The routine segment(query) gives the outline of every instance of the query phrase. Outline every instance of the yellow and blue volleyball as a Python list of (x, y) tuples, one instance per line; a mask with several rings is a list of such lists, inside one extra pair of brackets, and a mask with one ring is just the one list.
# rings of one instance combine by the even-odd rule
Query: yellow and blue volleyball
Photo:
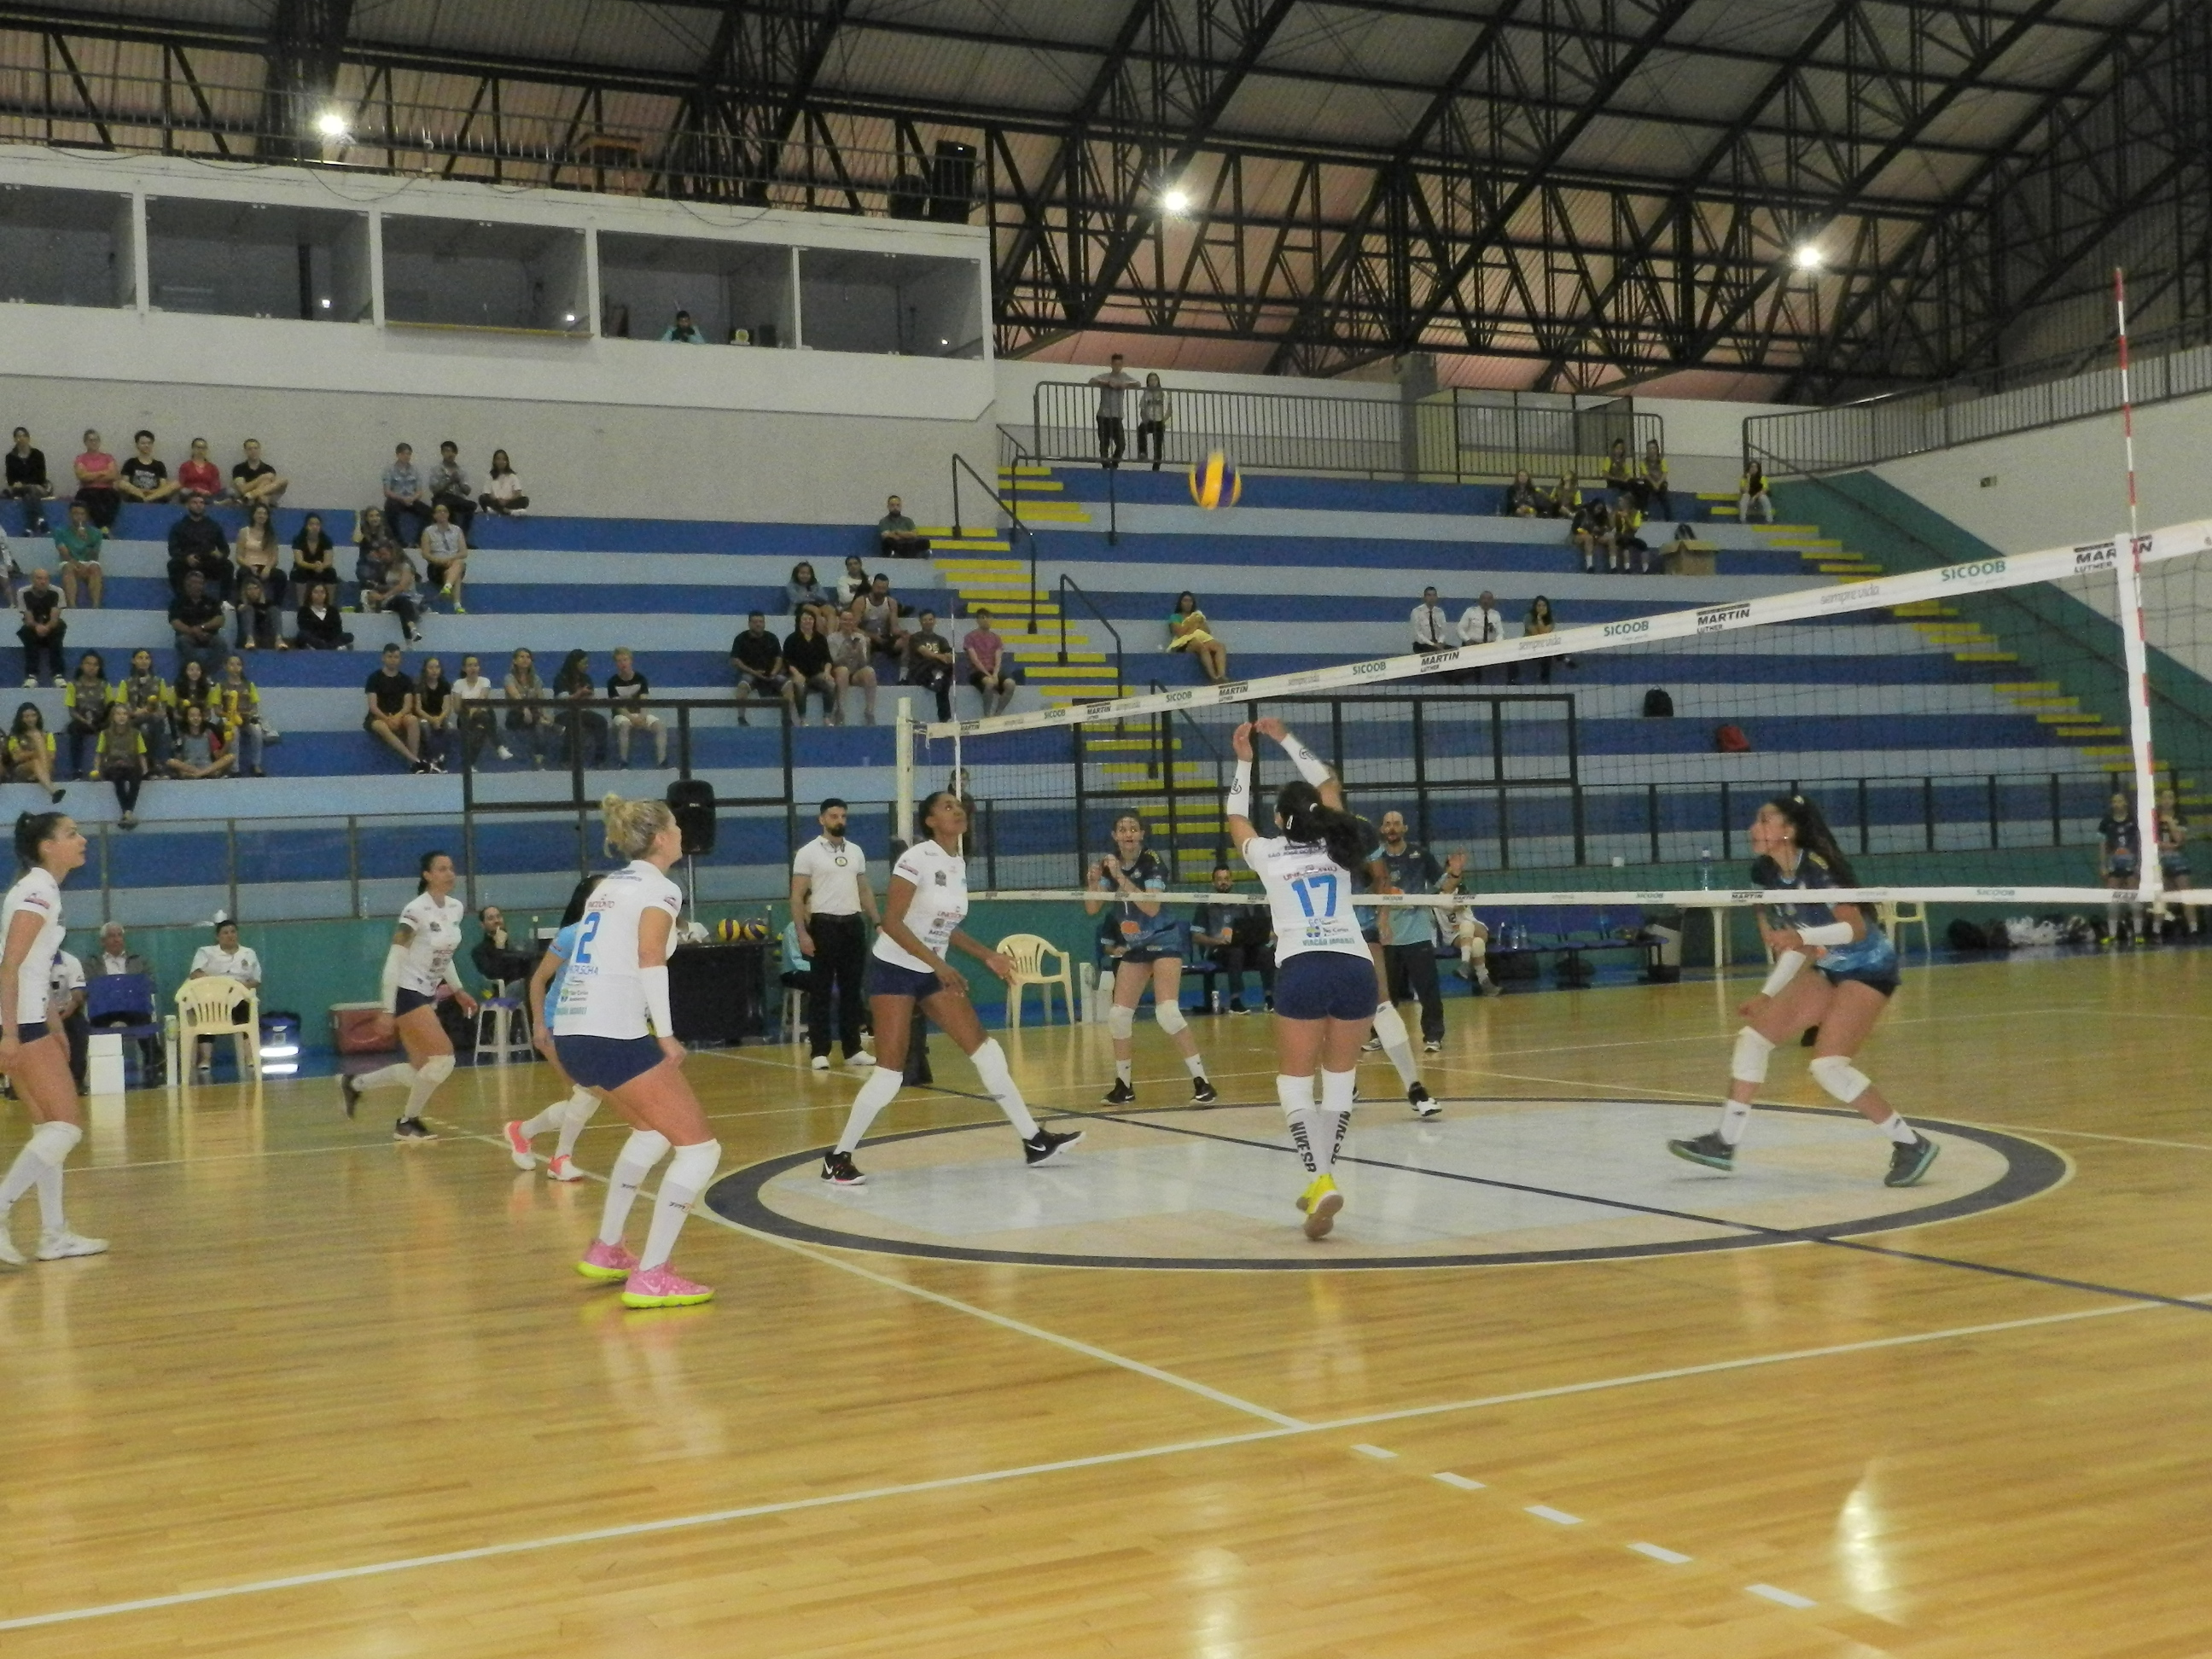
[(1190, 469), (1189, 485), (1193, 500), (1200, 507), (1210, 510), (1235, 506), (1241, 494), (1241, 476), (1222, 452), (1215, 451)]
[(715, 926), (715, 936), (720, 941), (726, 943), (736, 942), (741, 936), (740, 925), (737, 919), (726, 917), (720, 921)]

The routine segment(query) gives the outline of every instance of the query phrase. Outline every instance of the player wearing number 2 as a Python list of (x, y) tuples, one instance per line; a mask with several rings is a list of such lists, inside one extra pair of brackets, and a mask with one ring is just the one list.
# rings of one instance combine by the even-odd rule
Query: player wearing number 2
[[(1368, 850), (1364, 828), (1344, 809), (1340, 787), (1329, 769), (1276, 719), (1237, 726), (1232, 739), (1238, 766), (1225, 804), (1231, 843), (1261, 878), (1273, 913), (1278, 963), (1273, 1026), (1278, 1055), (1277, 1091), (1295, 1143), (1311, 1178), (1299, 1201), (1308, 1237), (1318, 1239), (1328, 1234), (1344, 1200), (1333, 1179), (1333, 1165), (1352, 1107), (1359, 1048), (1375, 1014), (1374, 964), (1349, 898)], [(1281, 835), (1261, 836), (1251, 821), (1255, 732), (1279, 744), (1302, 775), (1279, 792), (1273, 816)]]

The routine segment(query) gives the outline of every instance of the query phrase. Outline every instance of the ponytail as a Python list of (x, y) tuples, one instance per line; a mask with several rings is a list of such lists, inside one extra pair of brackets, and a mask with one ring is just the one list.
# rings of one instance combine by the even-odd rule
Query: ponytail
[(35, 813), (27, 811), (19, 814), (14, 828), (14, 847), (20, 864), (27, 870), (42, 866), (40, 854), (43, 846), (52, 838), (68, 814), (50, 811)]
[(1370, 841), (1358, 819), (1350, 813), (1326, 806), (1314, 785), (1299, 779), (1284, 786), (1277, 799), (1277, 813), (1289, 838), (1297, 843), (1324, 846), (1334, 861), (1348, 872), (1358, 872), (1365, 866)]
[(675, 823), (674, 814), (665, 801), (658, 799), (629, 799), (611, 792), (602, 797), (601, 806), (605, 829), (605, 847), (609, 854), (632, 860), (644, 856), (661, 831)]
[(1803, 795), (1794, 793), (1772, 799), (1766, 804), (1792, 824), (1801, 852), (1816, 854), (1826, 865), (1838, 884), (1847, 887), (1858, 885), (1856, 875), (1837, 842), (1833, 833), (1817, 804)]

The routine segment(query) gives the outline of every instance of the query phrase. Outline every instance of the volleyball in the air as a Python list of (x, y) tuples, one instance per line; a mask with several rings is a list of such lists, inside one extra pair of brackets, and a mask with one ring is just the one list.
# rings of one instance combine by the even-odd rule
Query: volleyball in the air
[(1189, 474), (1189, 487), (1194, 500), (1200, 507), (1210, 510), (1235, 506), (1241, 494), (1241, 477), (1234, 465), (1218, 450), (1191, 468)]

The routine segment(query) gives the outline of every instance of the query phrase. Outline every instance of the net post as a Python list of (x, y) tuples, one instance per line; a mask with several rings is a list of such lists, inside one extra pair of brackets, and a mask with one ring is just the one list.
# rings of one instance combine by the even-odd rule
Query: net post
[(915, 737), (911, 696), (899, 697), (895, 719), (895, 821), (890, 854), (896, 859), (908, 845), (914, 832)]
[(2140, 535), (2133, 434), (2130, 363), (2124, 269), (2115, 267), (2113, 276), (2128, 508), (2128, 532), (2115, 561), (2118, 613), (2122, 633), (2124, 678), (2136, 795), (2136, 819), (2140, 843), (2137, 860), (2138, 902), (2158, 907), (2164, 897), (2164, 870), (2157, 851), (2160, 837), (2151, 724), (2148, 697), (2148, 666), (2141, 580), (2143, 538)]

